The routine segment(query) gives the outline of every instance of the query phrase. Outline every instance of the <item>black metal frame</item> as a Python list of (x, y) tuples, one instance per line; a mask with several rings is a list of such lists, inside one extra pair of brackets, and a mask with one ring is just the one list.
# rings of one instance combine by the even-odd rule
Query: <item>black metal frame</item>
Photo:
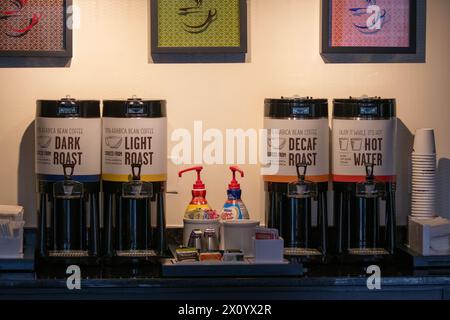
[(410, 29), (409, 33), (410, 37), (410, 42), (409, 47), (333, 47), (330, 45), (330, 41), (332, 34), (332, 29), (331, 20), (332, 16), (331, 9), (331, 2), (337, 0), (322, 0), (322, 21), (321, 50), (321, 54), (417, 54), (417, 20), (418, 0), (410, 0)]
[(44, 57), (67, 58), (71, 58), (73, 54), (73, 44), (72, 40), (73, 36), (73, 32), (72, 29), (68, 28), (67, 21), (68, 14), (67, 13), (67, 8), (71, 6), (73, 1), (71, 0), (64, 0), (64, 4), (62, 9), (63, 11), (64, 35), (63, 34), (64, 44), (64, 50), (58, 51), (10, 51), (12, 50), (5, 51), (0, 49), (0, 57)]
[(158, 27), (159, 23), (158, 16), (158, 0), (151, 0), (151, 39), (151, 48), (152, 54), (232, 54), (247, 53), (247, 0), (239, 0), (240, 4), (240, 47), (158, 47)]

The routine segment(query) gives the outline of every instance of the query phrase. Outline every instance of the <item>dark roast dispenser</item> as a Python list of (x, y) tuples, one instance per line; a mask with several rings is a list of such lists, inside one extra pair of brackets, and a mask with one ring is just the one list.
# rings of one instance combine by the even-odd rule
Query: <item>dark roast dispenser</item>
[(67, 265), (72, 263), (76, 264), (97, 265), (99, 260), (100, 240), (100, 220), (99, 207), (101, 163), (99, 151), (101, 146), (101, 136), (100, 103), (96, 101), (81, 101), (68, 98), (57, 101), (37, 101), (36, 134), (36, 164), (38, 203), (38, 257), (39, 265), (50, 263)]
[(265, 128), (268, 132), (268, 158), (272, 164), (278, 167), (277, 173), (264, 174), (266, 197), (266, 226), (270, 228), (276, 228), (285, 241), (285, 256), (295, 260), (306, 262), (320, 262), (325, 261), (327, 250), (327, 241), (328, 218), (327, 201), (329, 174), (329, 140), (328, 101), (324, 99), (307, 98), (295, 98), (265, 99)]
[(333, 172), (335, 243), (334, 251), (342, 262), (385, 260), (393, 256), (396, 246), (396, 218), (395, 193), (396, 189), (395, 150), (396, 131), (395, 100), (376, 98), (351, 98), (334, 100), (333, 137)]
[(165, 184), (167, 177), (167, 129), (166, 106), (165, 101), (146, 101), (135, 98), (123, 101), (104, 101), (103, 116), (103, 156), (102, 179), (104, 198), (104, 212), (103, 251), (106, 264), (117, 264), (128, 266), (152, 264), (156, 258), (165, 254), (167, 250), (165, 220)]

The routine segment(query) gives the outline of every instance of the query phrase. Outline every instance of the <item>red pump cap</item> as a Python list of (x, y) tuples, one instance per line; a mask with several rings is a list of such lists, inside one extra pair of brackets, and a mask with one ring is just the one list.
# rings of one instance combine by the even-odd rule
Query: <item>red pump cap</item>
[(231, 182), (228, 186), (229, 189), (232, 190), (236, 190), (240, 189), (240, 185), (236, 179), (236, 172), (239, 172), (242, 178), (243, 176), (244, 178), (244, 173), (239, 167), (235, 166), (231, 166), (230, 169), (232, 172), (233, 178)]
[(201, 179), (201, 172), (203, 169), (202, 165), (197, 167), (194, 167), (180, 171), (178, 175), (179, 175), (180, 179), (184, 173), (192, 171), (196, 171), (197, 173), (197, 180), (193, 187), (194, 190), (201, 190), (205, 189), (205, 185), (203, 183)]

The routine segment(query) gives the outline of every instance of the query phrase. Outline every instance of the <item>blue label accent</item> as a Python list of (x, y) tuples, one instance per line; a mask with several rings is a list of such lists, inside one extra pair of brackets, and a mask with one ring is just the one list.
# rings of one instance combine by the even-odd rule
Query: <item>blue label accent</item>
[[(84, 183), (93, 182), (100, 182), (101, 178), (101, 175), (86, 175), (84, 176), (74, 176), (71, 178), (75, 181), (76, 181)], [(38, 174), (37, 177), (38, 180), (53, 182), (63, 181), (64, 179), (64, 175), (44, 175)]]

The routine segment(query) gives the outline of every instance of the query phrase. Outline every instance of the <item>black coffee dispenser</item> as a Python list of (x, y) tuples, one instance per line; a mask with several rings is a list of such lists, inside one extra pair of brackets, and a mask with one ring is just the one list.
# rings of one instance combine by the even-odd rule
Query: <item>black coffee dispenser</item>
[(103, 116), (103, 156), (102, 179), (104, 198), (104, 223), (102, 245), (106, 263), (133, 264), (146, 261), (165, 253), (167, 248), (165, 229), (165, 184), (167, 177), (166, 169), (167, 157), (167, 133), (166, 102), (158, 100), (154, 101), (149, 101), (133, 98), (125, 101), (104, 101)]
[[(323, 260), (327, 253), (328, 213), (327, 198), (329, 182), (329, 137), (328, 100), (306, 97), (282, 98), (280, 99), (266, 99), (264, 127), (268, 132), (268, 157), (271, 163), (278, 165), (278, 172), (264, 175), (266, 198), (266, 227), (278, 229), (285, 241), (285, 255), (305, 261), (311, 260)], [(314, 206), (316, 208), (317, 226), (314, 226)], [(306, 168), (309, 173), (306, 177)]]
[[(395, 203), (396, 181), (395, 158), (396, 122), (395, 100), (391, 99), (371, 98), (334, 99), (333, 136), (333, 180), (334, 198), (335, 252), (342, 260), (376, 260), (393, 255), (396, 245), (396, 218)], [(385, 222), (383, 226), (382, 219), (383, 214)]]
[(101, 163), (99, 149), (101, 145), (101, 126), (99, 101), (81, 101), (68, 98), (57, 101), (37, 101), (36, 131), (36, 164), (38, 203), (38, 244), (37, 248), (39, 261), (82, 264), (87, 263), (98, 264), (100, 241), (99, 201), (100, 189), (100, 169)]

